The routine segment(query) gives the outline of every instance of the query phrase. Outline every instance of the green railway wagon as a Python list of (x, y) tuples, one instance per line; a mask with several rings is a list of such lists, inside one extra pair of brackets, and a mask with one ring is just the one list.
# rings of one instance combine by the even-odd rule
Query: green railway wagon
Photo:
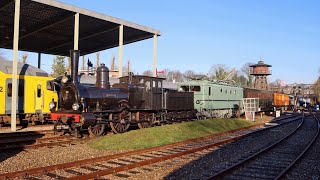
[(241, 87), (231, 84), (223, 82), (218, 81), (200, 80), (193, 80), (180, 83), (178, 87), (180, 91), (185, 91), (194, 92), (194, 106), (198, 112), (197, 116), (200, 118), (214, 118), (212, 117), (221, 118), (221, 117), (228, 118), (234, 116), (236, 116), (238, 109), (242, 109), (243, 90)]

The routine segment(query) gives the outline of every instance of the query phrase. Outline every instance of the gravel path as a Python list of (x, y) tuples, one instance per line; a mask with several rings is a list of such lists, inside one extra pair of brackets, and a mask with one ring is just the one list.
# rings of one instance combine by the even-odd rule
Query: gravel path
[(57, 146), (50, 147), (43, 147), (36, 149), (31, 149), (23, 151), (17, 151), (2, 153), (0, 153), (0, 173), (4, 173), (18, 171), (33, 168), (52, 165), (80, 160), (87, 159), (95, 157), (110, 155), (118, 153), (125, 152), (126, 151), (107, 151), (97, 150), (89, 147), (84, 143), (78, 142), (73, 145), (69, 144)]

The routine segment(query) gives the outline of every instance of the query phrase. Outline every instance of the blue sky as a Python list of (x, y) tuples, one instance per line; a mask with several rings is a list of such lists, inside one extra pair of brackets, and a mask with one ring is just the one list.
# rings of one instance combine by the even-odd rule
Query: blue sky
[[(231, 69), (234, 67), (239, 69), (247, 62), (256, 62), (261, 58), (267, 63), (272, 65), (272, 74), (269, 78), (269, 82), (279, 78), (288, 83), (313, 83), (319, 76), (318, 70), (320, 66), (320, 50), (319, 46), (320, 38), (320, 1), (276, 0), (230, 0), (226, 1), (210, 0), (176, 0), (172, 1), (166, 0), (157, 2), (146, 0), (137, 0), (133, 1), (125, 0), (98, 0), (94, 1), (74, 0), (60, 0), (63, 2), (123, 19), (160, 30), (163, 34), (158, 39), (158, 69), (177, 69), (181, 71), (192, 69), (197, 72), (207, 73), (211, 66), (215, 64), (224, 64)], [(152, 69), (152, 61), (153, 39), (124, 46), (124, 65), (130, 58), (133, 70), (140, 73), (145, 70)], [(102, 61), (109, 65), (112, 55), (118, 56), (118, 48), (102, 51), (101, 56)], [(43, 69), (50, 72), (53, 56), (44, 56)], [(30, 64), (37, 65), (36, 55), (29, 53), (28, 59)], [(12, 52), (1, 50), (10, 59)], [(95, 55), (88, 55), (95, 63)]]

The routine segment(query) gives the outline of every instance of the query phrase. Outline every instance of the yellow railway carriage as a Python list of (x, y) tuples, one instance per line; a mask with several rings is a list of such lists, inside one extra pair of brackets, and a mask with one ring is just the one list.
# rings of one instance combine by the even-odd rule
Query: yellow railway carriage
[[(28, 122), (33, 124), (37, 121), (44, 122), (50, 113), (50, 108), (49, 106), (50, 102), (57, 102), (57, 98), (58, 99), (53, 80), (46, 72), (28, 64), (18, 63), (17, 100), (17, 123), (21, 123), (20, 124)], [(12, 62), (0, 59), (0, 126), (4, 124), (10, 123), (11, 119), (12, 88)]]

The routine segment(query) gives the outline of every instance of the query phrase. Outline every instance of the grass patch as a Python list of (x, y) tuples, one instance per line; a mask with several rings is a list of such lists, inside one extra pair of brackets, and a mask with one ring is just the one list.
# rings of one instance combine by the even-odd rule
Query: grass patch
[(239, 128), (256, 124), (258, 123), (244, 120), (234, 119), (210, 119), (207, 120), (187, 122), (176, 124), (166, 125), (149, 128), (130, 131), (126, 133), (103, 137), (93, 141), (88, 144), (95, 149), (108, 150), (133, 149), (140, 149), (158, 146), (164, 145), (186, 140), (191, 139), (202, 137)]

